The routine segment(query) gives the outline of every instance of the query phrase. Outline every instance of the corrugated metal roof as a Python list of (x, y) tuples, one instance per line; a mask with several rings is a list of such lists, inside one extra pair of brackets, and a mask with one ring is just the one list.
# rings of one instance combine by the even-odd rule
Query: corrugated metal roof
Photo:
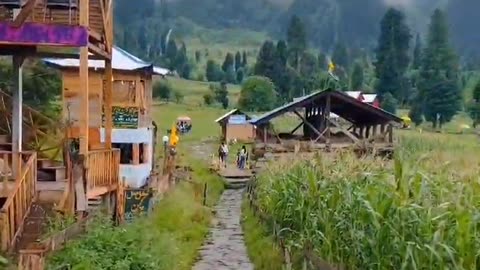
[[(344, 102), (349, 102), (345, 105), (353, 106), (356, 107), (362, 111), (367, 112), (372, 115), (393, 121), (397, 122), (401, 122), (401, 119), (394, 115), (379, 108), (374, 107), (368, 104), (361, 101), (345, 92), (338, 91), (331, 89), (326, 89), (328, 90), (318, 91), (310, 94), (300, 98), (297, 98), (293, 101), (275, 109), (249, 121), (251, 123), (254, 125), (262, 124), (268, 122), (272, 119), (284, 113), (300, 106), (303, 106), (309, 102), (313, 102), (316, 98), (323, 98), (327, 95), (335, 96)], [(344, 110), (348, 108), (344, 106), (333, 108), (331, 113), (333, 113), (343, 118), (342, 113), (345, 114), (345, 112), (340, 109)], [(353, 113), (354, 117), (362, 117)], [(335, 108), (337, 111), (333, 112)]]
[[(163, 75), (168, 74), (168, 70), (159, 67), (155, 67), (150, 63), (146, 62), (135, 56), (116, 46), (113, 46), (112, 51), (112, 68), (115, 70), (124, 70), (129, 71), (147, 68), (152, 67), (152, 72), (156, 74)], [(70, 58), (66, 59), (47, 58), (42, 60), (51, 65), (62, 68), (78, 68), (80, 64), (79, 59)], [(100, 69), (104, 69), (104, 60), (97, 60), (89, 59), (89, 68)]]
[(217, 123), (221, 121), (227, 117), (237, 112), (238, 111), (239, 111), (238, 109), (234, 109), (230, 111), (223, 115), (214, 121), (216, 122), (217, 122)]
[(375, 98), (376, 100), (377, 95), (375, 94), (365, 94), (363, 95), (364, 99), (363, 101), (367, 103), (371, 103), (374, 102)]
[(362, 92), (360, 91), (346, 91), (345, 93), (350, 96), (357, 99), (358, 98), (362, 95)]

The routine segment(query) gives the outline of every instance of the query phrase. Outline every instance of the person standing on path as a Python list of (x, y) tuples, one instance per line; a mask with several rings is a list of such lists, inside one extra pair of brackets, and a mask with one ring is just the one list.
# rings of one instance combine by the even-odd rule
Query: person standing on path
[(247, 151), (245, 145), (243, 145), (240, 151), (240, 166), (239, 166), (241, 170), (245, 169), (247, 155)]
[(227, 144), (224, 142), (223, 141), (219, 148), (219, 155), (221, 164), (226, 168), (227, 166), (228, 148)]

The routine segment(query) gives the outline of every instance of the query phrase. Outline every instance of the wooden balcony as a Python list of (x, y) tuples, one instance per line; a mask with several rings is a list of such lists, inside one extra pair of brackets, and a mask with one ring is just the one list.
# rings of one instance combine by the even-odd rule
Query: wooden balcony
[(7, 251), (14, 248), (15, 242), (23, 227), (25, 217), (28, 215), (31, 206), (36, 194), (36, 174), (37, 158), (36, 153), (10, 153), (11, 157), (6, 157), (7, 154), (3, 153), (2, 156), (8, 159), (13, 159), (13, 155), (19, 155), (23, 161), (27, 160), (21, 167), (20, 172), (13, 182), (5, 183), (1, 186), (4, 188), (14, 185), (10, 191), (8, 196), (0, 211), (0, 231), (1, 251)]

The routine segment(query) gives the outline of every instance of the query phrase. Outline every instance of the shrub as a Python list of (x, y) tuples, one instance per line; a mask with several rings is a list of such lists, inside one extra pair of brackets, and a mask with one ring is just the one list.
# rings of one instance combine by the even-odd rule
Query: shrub
[(179, 104), (183, 102), (184, 98), (184, 94), (177, 90), (173, 92), (175, 93), (174, 94), (175, 102)]
[(162, 100), (170, 100), (172, 92), (173, 91), (172, 88), (171, 84), (166, 80), (159, 80), (161, 81), (156, 81), (153, 86), (153, 90), (152, 94), (153, 98), (154, 98)]
[(208, 106), (212, 105), (214, 101), (214, 98), (212, 94), (210, 93), (206, 93), (207, 94), (204, 94), (203, 98), (204, 100), (204, 104)]

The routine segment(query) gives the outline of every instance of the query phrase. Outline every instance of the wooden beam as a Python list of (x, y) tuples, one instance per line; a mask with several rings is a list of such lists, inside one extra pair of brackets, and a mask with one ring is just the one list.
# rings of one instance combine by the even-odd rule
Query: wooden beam
[(104, 103), (105, 125), (105, 142), (108, 149), (111, 149), (111, 141), (112, 143), (111, 137), (113, 125), (112, 112), (112, 102), (113, 76), (113, 72), (111, 60), (107, 59), (105, 62), (105, 79), (104, 77), (105, 83)]
[(389, 143), (393, 143), (393, 126), (392, 124), (388, 124), (387, 131), (388, 129), (388, 141)]
[(28, 0), (25, 4), (21, 9), (17, 16), (15, 18), (11, 25), (14, 27), (20, 27), (32, 13), (34, 9), (37, 2), (37, 0)]
[(111, 55), (109, 53), (102, 49), (92, 43), (89, 42), (88, 47), (89, 51), (91, 51), (93, 53), (103, 57), (105, 59), (111, 59)]
[[(81, 106), (80, 115), (80, 154), (83, 154), (85, 157), (84, 162), (88, 165), (88, 161), (89, 129), (89, 81), (88, 54), (88, 47), (81, 47), (80, 50), (80, 65), (79, 69), (80, 83), (80, 108)], [(79, 22), (81, 26), (88, 27), (89, 25), (89, 0), (80, 1), (79, 15), (80, 17)]]
[(100, 0), (100, 6), (102, 18), (103, 25), (104, 29), (105, 37), (105, 42), (106, 50), (107, 52), (111, 52), (111, 41), (110, 28), (111, 26), (108, 20), (107, 14), (108, 10), (106, 10), (105, 4), (105, 0)]
[(305, 124), (302, 122), (294, 128), (290, 133), (293, 134), (301, 127)]
[(318, 136), (315, 141), (315, 142), (319, 140), (321, 138), (326, 138), (322, 135), (325, 133), (322, 133), (318, 130), (309, 122), (304, 118), (303, 117), (298, 111), (294, 110), (294, 113), (302, 120), (304, 124), (311, 128)]
[(23, 122), (23, 111), (22, 113), (23, 103), (22, 66), (25, 59), (21, 56), (13, 56), (13, 71), (14, 75), (13, 78), (12, 101), (12, 134), (12, 152), (14, 152), (12, 160), (13, 173), (14, 177), (18, 177), (20, 173), (19, 169), (22, 162), (19, 154), (22, 150), (22, 141), (23, 136), (22, 132)]
[(326, 133), (326, 141), (327, 145), (330, 144), (330, 122), (331, 104), (331, 96), (329, 95), (327, 95), (326, 99), (325, 116), (327, 121), (326, 122), (326, 129), (325, 127)]
[(329, 118), (328, 121), (328, 122), (334, 126), (338, 129), (348, 137), (353, 140), (354, 143), (359, 142), (359, 139), (355, 137), (352, 133), (347, 130), (343, 128), (338, 124), (333, 121), (332, 122)]
[(94, 39), (95, 40), (99, 42), (102, 42), (102, 35), (94, 30), (93, 29), (89, 29), (88, 31), (89, 35), (89, 37)]
[(138, 143), (134, 143), (132, 146), (132, 154), (133, 164), (136, 165), (140, 164), (140, 156), (139, 158), (140, 152), (140, 148)]

